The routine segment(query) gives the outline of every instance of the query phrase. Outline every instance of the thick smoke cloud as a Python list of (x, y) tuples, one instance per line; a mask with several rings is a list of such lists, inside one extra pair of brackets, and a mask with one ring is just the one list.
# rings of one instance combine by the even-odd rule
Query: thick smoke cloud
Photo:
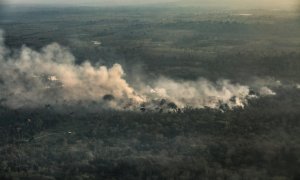
[(123, 78), (124, 74), (122, 67), (117, 63), (111, 69), (104, 66), (94, 67), (88, 61), (80, 65), (75, 65), (75, 59), (71, 53), (65, 48), (55, 43), (49, 45), (45, 47), (39, 53), (27, 47), (22, 47), (19, 53), (8, 56), (8, 50), (4, 47), (3, 38), (1, 38), (0, 55), (0, 61), (1, 65), (0, 70), (0, 85), (2, 101), (10, 107), (37, 106), (44, 104), (49, 104), (85, 100), (93, 100), (98, 101), (106, 94), (113, 94), (116, 99), (130, 99), (135, 102), (141, 102), (142, 100), (127, 83)]
[[(134, 88), (128, 84), (124, 77), (125, 74), (120, 64), (116, 64), (109, 68), (105, 66), (94, 66), (87, 61), (79, 65), (75, 63), (75, 57), (65, 48), (56, 43), (48, 45), (43, 48), (38, 52), (24, 46), (17, 52), (13, 52), (5, 47), (3, 33), (1, 31), (0, 40), (0, 103), (11, 108), (15, 108), (28, 107), (33, 108), (48, 105), (56, 105), (94, 102), (98, 103), (99, 107), (108, 107), (118, 109), (123, 109), (134, 110), (142, 108), (151, 110), (164, 109), (172, 109), (188, 107), (201, 108), (205, 107), (218, 108), (226, 103), (227, 108), (243, 107), (247, 104), (247, 100), (258, 96), (252, 94), (249, 87), (237, 84), (232, 84), (228, 80), (224, 80), (214, 83), (201, 78), (197, 81), (176, 81), (166, 78), (161, 78), (154, 80), (149, 84), (133, 84), (139, 88)], [(265, 95), (273, 95), (276, 93), (264, 86), (261, 92)]]
[(196, 81), (176, 81), (165, 78), (161, 78), (153, 84), (153, 88), (149, 90), (155, 97), (159, 97), (170, 100), (182, 108), (185, 107), (204, 108), (202, 107), (218, 108), (220, 105), (225, 104), (232, 108), (238, 106), (243, 107), (247, 102), (247, 98), (250, 98), (249, 91), (250, 93), (249, 87), (237, 84), (232, 84), (227, 80), (221, 80), (216, 83), (213, 83), (205, 79), (200, 79)]

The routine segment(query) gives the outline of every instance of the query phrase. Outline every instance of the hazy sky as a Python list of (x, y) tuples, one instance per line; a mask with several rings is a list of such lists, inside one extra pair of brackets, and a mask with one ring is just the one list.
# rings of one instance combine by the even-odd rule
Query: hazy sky
[(144, 4), (166, 2), (173, 2), (177, 0), (3, 0), (7, 3), (12, 4), (75, 4), (73, 5), (80, 4), (113, 4)]
[(0, 2), (2, 1), (6, 4), (58, 4), (81, 5), (90, 5), (94, 4), (103, 5), (135, 5), (144, 4), (163, 3), (176, 2), (176, 4), (184, 5), (188, 5), (207, 6), (207, 5), (214, 6), (225, 6), (235, 8), (241, 7), (258, 8), (295, 8), (297, 3), (299, 0), (0, 0)]

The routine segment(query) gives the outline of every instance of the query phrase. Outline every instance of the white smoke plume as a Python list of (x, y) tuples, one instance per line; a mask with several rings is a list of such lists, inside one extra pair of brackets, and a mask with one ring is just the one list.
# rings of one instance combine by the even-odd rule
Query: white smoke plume
[(66, 49), (55, 43), (44, 47), (40, 53), (24, 46), (17, 55), (8, 56), (4, 47), (2, 37), (0, 49), (0, 83), (1, 97), (5, 104), (10, 107), (39, 106), (43, 104), (49, 104), (85, 100), (92, 100), (99, 101), (105, 94), (111, 94), (117, 99), (127, 99), (136, 102), (143, 102), (142, 98), (135, 94), (134, 90), (127, 83), (123, 78), (124, 74), (122, 67), (118, 64), (113, 65), (110, 69), (104, 66), (94, 67), (88, 62), (78, 65), (75, 64), (75, 59), (71, 53)]
[[(84, 102), (95, 102), (100, 103), (99, 106), (121, 109), (135, 110), (136, 109), (148, 110), (174, 109), (187, 107), (198, 108), (208, 107), (217, 108), (225, 104), (230, 109), (237, 107), (243, 107), (247, 104), (247, 100), (257, 96), (251, 95), (249, 87), (237, 84), (233, 84), (226, 80), (213, 83), (203, 79), (196, 81), (176, 81), (165, 78), (160, 78), (154, 81), (151, 85), (138, 85), (142, 88), (135, 89), (127, 83), (124, 77), (125, 74), (120, 64), (116, 64), (109, 68), (105, 66), (94, 66), (87, 61), (79, 65), (75, 63), (75, 57), (65, 48), (56, 43), (51, 44), (43, 48), (38, 52), (24, 46), (20, 49), (18, 53), (12, 53), (5, 47), (3, 35), (0, 35), (0, 103), (11, 108), (17, 108), (28, 107), (32, 108), (49, 105)], [(264, 95), (274, 95), (273, 91), (266, 87), (262, 91)]]
[(276, 93), (272, 90), (269, 88), (265, 86), (261, 88), (260, 89), (259, 93), (261, 96), (265, 96), (276, 95)]
[[(223, 104), (227, 104), (231, 108), (238, 106), (243, 108), (247, 102), (247, 98), (251, 98), (249, 94), (250, 91), (248, 86), (244, 86), (237, 84), (232, 84), (227, 80), (218, 81), (217, 83), (213, 83), (205, 79), (200, 79), (196, 81), (176, 81), (165, 78), (161, 78), (153, 84), (154, 88), (150, 89), (150, 91), (153, 96), (153, 98), (158, 97), (174, 102), (177, 106), (181, 108), (186, 107), (201, 108), (205, 107), (216, 108)], [(152, 97), (149, 94), (148, 97)]]

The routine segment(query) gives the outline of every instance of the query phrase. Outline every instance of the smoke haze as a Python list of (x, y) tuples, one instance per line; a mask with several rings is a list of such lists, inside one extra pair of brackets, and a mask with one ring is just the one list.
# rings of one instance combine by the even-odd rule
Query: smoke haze
[(284, 1), (276, 0), (183, 0), (143, 0), (84, 0), (61, 0), (63, 1), (55, 0), (26, 0), (26, 2), (22, 0), (8, 0), (4, 3), (11, 4), (55, 4), (78, 5), (134, 5), (155, 4), (160, 3), (158, 4), (167, 3), (171, 3), (171, 5), (187, 5), (207, 7), (217, 7), (240, 8), (277, 8), (290, 9), (295, 8), (297, 4), (297, 0), (288, 0)]
[(34, 51), (31, 49), (24, 46), (18, 53), (8, 57), (8, 51), (3, 44), (3, 38), (1, 38), (0, 57), (1, 69), (0, 67), (1, 91), (1, 97), (7, 99), (6, 104), (11, 107), (26, 106), (36, 106), (47, 103), (61, 103), (61, 101), (97, 100), (106, 94), (112, 94), (118, 99), (124, 98), (131, 99), (136, 102), (143, 100), (135, 95), (133, 90), (122, 77), (123, 77), (124, 73), (122, 68), (119, 64), (115, 64), (111, 69), (104, 66), (94, 67), (87, 61), (79, 66), (74, 63), (75, 59), (71, 53), (65, 48), (55, 43), (49, 45), (45, 47), (39, 52)]
[[(108, 107), (118, 109), (136, 110), (141, 107), (153, 110), (165, 108), (182, 108), (186, 107), (201, 108), (205, 107), (218, 108), (225, 103), (228, 108), (243, 107), (247, 104), (247, 99), (257, 97), (250, 93), (250, 87), (231, 83), (227, 80), (221, 80), (215, 83), (202, 78), (196, 81), (177, 81), (163, 77), (155, 80), (148, 84), (134, 84), (134, 89), (124, 78), (125, 74), (120, 64), (115, 64), (111, 67), (101, 66), (93, 66), (90, 62), (86, 61), (79, 65), (75, 64), (75, 57), (71, 54), (67, 48), (63, 47), (56, 43), (48, 45), (43, 48), (38, 52), (24, 46), (17, 52), (13, 52), (6, 47), (4, 43), (3, 32), (1, 32), (0, 41), (0, 98), (2, 105), (14, 108), (31, 107), (33, 108), (50, 104), (71, 104), (81, 102), (89, 102), (93, 101), (100, 103), (99, 107)], [(273, 91), (265, 86), (261, 88), (262, 95), (276, 95)]]

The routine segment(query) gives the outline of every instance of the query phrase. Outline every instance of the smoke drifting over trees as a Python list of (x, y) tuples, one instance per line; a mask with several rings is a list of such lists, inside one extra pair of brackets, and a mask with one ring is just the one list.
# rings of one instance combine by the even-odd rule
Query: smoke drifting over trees
[(142, 99), (135, 95), (133, 90), (122, 77), (123, 77), (124, 73), (121, 66), (117, 64), (110, 68), (104, 66), (94, 67), (88, 62), (86, 62), (80, 65), (75, 65), (75, 59), (71, 53), (66, 49), (55, 43), (45, 47), (39, 52), (34, 51), (31, 49), (24, 46), (19, 52), (10, 56), (8, 54), (8, 50), (3, 45), (3, 39), (2, 37), (1, 48), (1, 86), (2, 98), (7, 98), (7, 105), (12, 107), (23, 106), (36, 106), (45, 103), (62, 103), (61, 101), (96, 100), (106, 94), (113, 94), (117, 99), (126, 98), (131, 99), (136, 102), (142, 101)]
[[(4, 42), (3, 33), (1, 33), (0, 59), (1, 63), (0, 74), (1, 83), (0, 86), (2, 103), (7, 106), (14, 108), (25, 107), (36, 107), (47, 104), (53, 104), (75, 103), (83, 101), (102, 103), (101, 107), (108, 107), (118, 109), (138, 109), (143, 104), (147, 104), (148, 108), (153, 109), (158, 108), (160, 100), (165, 99), (170, 102), (174, 103), (180, 108), (188, 107), (199, 108), (207, 107), (214, 108), (219, 108), (221, 104), (226, 104), (230, 108), (237, 107), (244, 107), (247, 103), (247, 99), (257, 97), (250, 94), (250, 87), (237, 84), (231, 84), (228, 80), (224, 80), (214, 83), (204, 79), (200, 79), (196, 81), (185, 81), (179, 82), (166, 78), (161, 78), (154, 80), (149, 84), (135, 84), (136, 90), (123, 78), (125, 74), (120, 64), (115, 64), (109, 68), (105, 66), (93, 66), (90, 62), (86, 61), (79, 65), (75, 63), (75, 57), (65, 48), (56, 43), (48, 45), (43, 48), (38, 52), (24, 46), (18, 52), (14, 52), (5, 47)], [(273, 91), (264, 86), (262, 95), (274, 95)], [(112, 97), (109, 102), (104, 98), (108, 95)]]
[[(0, 27), (6, 32), (0, 38), (0, 179), (156, 179), (267, 179), (273, 180), (300, 179), (300, 92), (300, 46), (299, 17), (297, 13), (277, 8), (247, 10), (243, 9), (229, 9), (223, 6), (226, 0), (206, 0), (224, 7), (219, 9), (196, 7), (182, 7), (191, 0), (186, 0), (184, 5), (170, 8), (164, 6), (122, 7), (95, 7), (37, 6), (10, 6), (4, 11), (0, 11)], [(240, 1), (248, 5), (250, 0)], [(200, 0), (190, 5), (201, 4)]]

